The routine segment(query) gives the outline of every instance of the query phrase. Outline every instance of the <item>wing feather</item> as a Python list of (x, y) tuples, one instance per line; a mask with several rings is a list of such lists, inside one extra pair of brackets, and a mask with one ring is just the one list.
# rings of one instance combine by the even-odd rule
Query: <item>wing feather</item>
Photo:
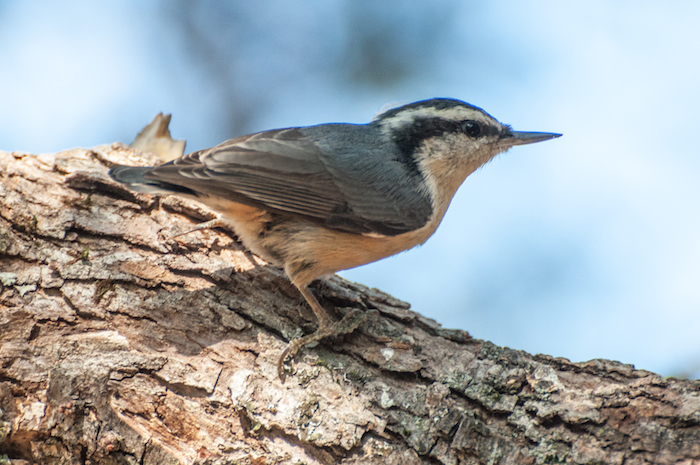
[[(176, 160), (154, 168), (144, 175), (149, 179), (186, 188), (199, 194), (229, 198), (233, 201), (250, 204), (266, 209), (302, 216), (330, 227), (350, 232), (393, 235), (417, 229), (427, 222), (432, 212), (430, 201), (415, 182), (409, 186), (393, 186), (375, 175), (383, 154), (372, 152), (372, 145), (362, 141), (361, 130), (367, 126), (347, 125), (322, 125), (308, 128), (296, 128), (268, 131), (230, 140), (210, 149), (188, 154)], [(326, 140), (323, 129), (315, 129), (332, 126), (336, 132), (349, 127), (357, 140), (351, 147), (336, 146), (344, 140)], [(402, 168), (398, 163), (393, 169)], [(396, 173), (386, 172), (389, 177)]]

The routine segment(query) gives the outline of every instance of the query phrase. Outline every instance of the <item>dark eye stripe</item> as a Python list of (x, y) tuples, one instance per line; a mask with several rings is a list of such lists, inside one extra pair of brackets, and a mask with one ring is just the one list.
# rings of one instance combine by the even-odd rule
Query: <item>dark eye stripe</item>
[(440, 118), (420, 118), (415, 120), (412, 124), (408, 124), (393, 130), (393, 139), (397, 146), (404, 156), (411, 157), (416, 149), (421, 145), (424, 140), (452, 132), (456, 133), (461, 131), (459, 124), (451, 121)]
[(407, 155), (412, 154), (421, 144), (425, 140), (430, 138), (442, 136), (447, 133), (464, 133), (471, 137), (477, 138), (486, 132), (481, 124), (472, 120), (467, 120), (458, 122), (436, 117), (430, 118), (418, 118), (413, 123), (394, 129), (393, 134), (394, 141), (402, 152)]

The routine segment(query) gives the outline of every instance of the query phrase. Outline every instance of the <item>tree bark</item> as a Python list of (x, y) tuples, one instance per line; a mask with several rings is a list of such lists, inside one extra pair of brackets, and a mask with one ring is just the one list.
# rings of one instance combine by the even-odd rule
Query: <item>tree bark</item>
[(315, 329), (314, 316), (282, 271), (245, 252), (228, 231), (205, 230), (168, 240), (213, 215), (208, 209), (186, 199), (138, 195), (111, 181), (106, 173), (111, 163), (156, 164), (154, 156), (116, 144), (43, 155), (0, 152), (0, 451), (15, 463), (146, 464), (516, 464), (541, 463), (700, 464), (700, 382), (666, 378), (612, 361), (596, 360), (579, 364), (544, 355), (532, 355), (471, 338), (465, 331), (443, 329), (435, 322), (409, 310), (409, 305), (381, 292), (334, 277), (316, 282), (312, 290), (337, 319), (355, 307), (366, 310), (367, 319), (353, 334), (300, 351), (284, 383), (277, 377), (276, 362), (287, 341)]

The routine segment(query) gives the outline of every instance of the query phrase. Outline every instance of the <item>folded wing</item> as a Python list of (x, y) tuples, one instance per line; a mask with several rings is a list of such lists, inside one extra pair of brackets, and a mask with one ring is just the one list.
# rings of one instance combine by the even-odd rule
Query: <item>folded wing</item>
[[(339, 129), (354, 132), (354, 144), (349, 148), (325, 137), (323, 127), (281, 129), (245, 136), (227, 141), (213, 148), (189, 154), (143, 173), (146, 179), (191, 190), (195, 193), (220, 197), (274, 211), (301, 216), (329, 227), (355, 233), (394, 235), (418, 229), (428, 221), (432, 212), (431, 204), (419, 182), (387, 183), (387, 178), (395, 177), (395, 173), (386, 170), (388, 162), (390, 170), (402, 169), (401, 163), (386, 159), (386, 152), (380, 153), (363, 141), (361, 125), (334, 125), (332, 134), (337, 134)], [(377, 170), (383, 168), (386, 176), (377, 176)]]

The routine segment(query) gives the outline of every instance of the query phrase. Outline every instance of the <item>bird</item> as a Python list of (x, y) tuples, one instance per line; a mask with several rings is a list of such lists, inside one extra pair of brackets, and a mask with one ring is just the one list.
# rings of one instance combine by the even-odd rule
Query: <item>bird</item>
[(111, 178), (137, 192), (159, 195), (176, 195), (194, 198), (214, 210), (219, 217), (194, 229), (228, 225), (247, 249), (269, 262), (282, 268), (291, 282), (301, 293), (317, 318), (318, 331), (288, 342), (277, 363), (278, 375), (283, 379), (287, 358), (293, 358), (303, 346), (327, 337), (354, 331), (361, 321), (356, 312), (349, 313), (339, 322), (334, 322), (307, 286), (322, 276), (376, 261), (422, 244), (434, 233), (442, 220), (455, 193), (469, 175), (511, 147), (544, 141), (560, 137), (559, 133), (514, 131), (478, 107), (456, 99), (434, 97), (383, 111), (366, 124), (332, 123), (270, 130), (230, 139), (214, 147), (190, 153), (162, 165), (146, 167), (115, 165), (108, 171)]

